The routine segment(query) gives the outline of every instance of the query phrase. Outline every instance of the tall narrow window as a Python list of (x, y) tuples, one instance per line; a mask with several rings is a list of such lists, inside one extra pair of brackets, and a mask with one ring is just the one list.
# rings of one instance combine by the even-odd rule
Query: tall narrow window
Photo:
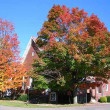
[(33, 79), (31, 77), (29, 80), (29, 86), (32, 90), (32, 85)]
[(102, 93), (102, 86), (98, 86), (100, 87), (97, 87), (97, 93)]
[(32, 56), (36, 55), (35, 54), (35, 52), (32, 52)]
[(106, 91), (108, 91), (108, 84), (106, 84)]

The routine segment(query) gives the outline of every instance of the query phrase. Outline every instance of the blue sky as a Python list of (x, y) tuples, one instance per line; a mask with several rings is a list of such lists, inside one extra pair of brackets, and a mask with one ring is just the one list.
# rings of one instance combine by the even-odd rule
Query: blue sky
[(20, 43), (20, 51), (21, 51), (20, 55), (21, 57), (23, 53), (31, 36), (33, 36), (37, 37), (37, 33), (41, 28), (44, 21), (47, 20), (47, 16), (49, 11), (52, 7), (54, 4), (58, 5), (65, 5), (70, 8), (75, 7), (79, 7), (80, 9), (84, 9), (90, 15), (93, 13), (97, 15), (99, 15), (98, 16), (102, 22), (104, 22), (110, 32), (110, 0), (0, 0), (0, 18), (1, 18), (5, 19), (14, 23), (16, 33), (18, 34)]

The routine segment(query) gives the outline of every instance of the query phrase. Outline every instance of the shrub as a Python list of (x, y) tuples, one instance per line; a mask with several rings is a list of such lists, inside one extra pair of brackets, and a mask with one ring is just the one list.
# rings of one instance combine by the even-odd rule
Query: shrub
[(11, 97), (3, 97), (2, 100), (11, 100)]
[(107, 97), (100, 97), (100, 102), (105, 103), (107, 102)]
[(107, 96), (107, 102), (109, 102), (110, 104), (110, 96)]
[(27, 100), (27, 94), (21, 94), (18, 98), (18, 100), (26, 102)]

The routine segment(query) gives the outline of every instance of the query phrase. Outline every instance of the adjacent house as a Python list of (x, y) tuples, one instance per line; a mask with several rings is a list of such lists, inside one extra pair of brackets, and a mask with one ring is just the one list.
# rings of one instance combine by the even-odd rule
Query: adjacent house
[(106, 96), (110, 96), (110, 80), (108, 80), (108, 84), (105, 84), (105, 83), (101, 85), (99, 87), (95, 87), (94, 89), (92, 89), (91, 93), (92, 91), (92, 95), (97, 101), (101, 98), (99, 97)]

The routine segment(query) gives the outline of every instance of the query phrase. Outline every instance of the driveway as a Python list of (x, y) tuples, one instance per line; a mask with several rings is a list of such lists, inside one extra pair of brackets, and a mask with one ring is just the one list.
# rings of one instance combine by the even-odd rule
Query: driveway
[(67, 107), (53, 108), (26, 108), (12, 107), (8, 107), (0, 105), (0, 110), (110, 110), (110, 104), (88, 104), (87, 106), (73, 107)]

